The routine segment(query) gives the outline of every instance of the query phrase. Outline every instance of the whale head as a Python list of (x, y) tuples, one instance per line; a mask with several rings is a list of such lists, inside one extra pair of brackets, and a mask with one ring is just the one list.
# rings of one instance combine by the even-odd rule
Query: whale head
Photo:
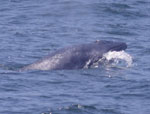
[(90, 59), (95, 60), (93, 61), (97, 61), (100, 57), (101, 59), (103, 55), (104, 54), (110, 51), (121, 51), (126, 49), (127, 47), (126, 43), (113, 41), (99, 40), (96, 41), (92, 43), (90, 44), (92, 45), (87, 45), (86, 47), (86, 51), (85, 51), (89, 58)]
[(127, 47), (126, 43), (120, 42), (109, 41), (103, 40), (98, 40), (94, 42), (89, 45), (88, 43), (86, 46), (85, 55), (87, 55), (85, 59), (85, 61), (89, 61), (84, 63), (86, 63), (84, 68), (91, 68), (89, 67), (93, 66), (93, 64), (98, 62), (103, 56), (104, 54), (110, 51), (121, 51), (126, 49)]

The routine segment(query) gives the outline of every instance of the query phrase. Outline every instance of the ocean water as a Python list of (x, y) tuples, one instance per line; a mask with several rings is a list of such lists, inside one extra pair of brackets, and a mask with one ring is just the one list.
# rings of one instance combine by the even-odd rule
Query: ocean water
[[(0, 114), (149, 114), (150, 112), (150, 12), (150, 0), (78, 0), (0, 0), (0, 70)], [(126, 52), (133, 57), (133, 62), (131, 67), (124, 66), (123, 68), (115, 67), (107, 67), (91, 69), (69, 70), (45, 71), (34, 71), (18, 72), (14, 70), (37, 60), (51, 52), (64, 47), (75, 44), (92, 42), (96, 40), (109, 40), (126, 42), (128, 46)]]

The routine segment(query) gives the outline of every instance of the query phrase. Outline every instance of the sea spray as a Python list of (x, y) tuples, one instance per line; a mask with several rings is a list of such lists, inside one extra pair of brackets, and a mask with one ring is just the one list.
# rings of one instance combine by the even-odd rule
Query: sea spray
[(122, 60), (126, 62), (127, 66), (127, 67), (131, 67), (133, 62), (132, 56), (124, 51), (109, 51), (109, 52), (104, 54), (102, 59), (107, 59), (105, 60), (109, 61), (113, 60), (117, 65), (119, 62), (119, 60)]

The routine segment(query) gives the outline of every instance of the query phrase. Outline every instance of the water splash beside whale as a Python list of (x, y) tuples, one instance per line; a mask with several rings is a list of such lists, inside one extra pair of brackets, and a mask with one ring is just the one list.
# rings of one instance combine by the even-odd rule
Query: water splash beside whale
[[(116, 67), (120, 66), (125, 67), (132, 67), (133, 65), (133, 57), (131, 55), (124, 51), (110, 51), (108, 52), (102, 55), (104, 56), (101, 58), (96, 62), (91, 65), (91, 68), (97, 68), (101, 66), (101, 65), (112, 67)], [(89, 65), (91, 61), (89, 60), (84, 67), (84, 68), (88, 68), (88, 63)]]

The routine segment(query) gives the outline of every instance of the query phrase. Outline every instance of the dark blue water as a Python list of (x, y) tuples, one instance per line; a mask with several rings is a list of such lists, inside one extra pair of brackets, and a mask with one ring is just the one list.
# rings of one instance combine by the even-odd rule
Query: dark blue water
[[(149, 114), (150, 112), (150, 33), (150, 0), (103, 0), (22, 0), (1, 0), (0, 3), (0, 69), (0, 114)], [(75, 44), (95, 41), (96, 39), (103, 40), (110, 40), (127, 42), (128, 46), (127, 52), (133, 57), (133, 66), (128, 68), (111, 68), (72, 70), (50, 71), (37, 71), (17, 72), (12, 69), (15, 69), (33, 62), (53, 51), (66, 46)]]

